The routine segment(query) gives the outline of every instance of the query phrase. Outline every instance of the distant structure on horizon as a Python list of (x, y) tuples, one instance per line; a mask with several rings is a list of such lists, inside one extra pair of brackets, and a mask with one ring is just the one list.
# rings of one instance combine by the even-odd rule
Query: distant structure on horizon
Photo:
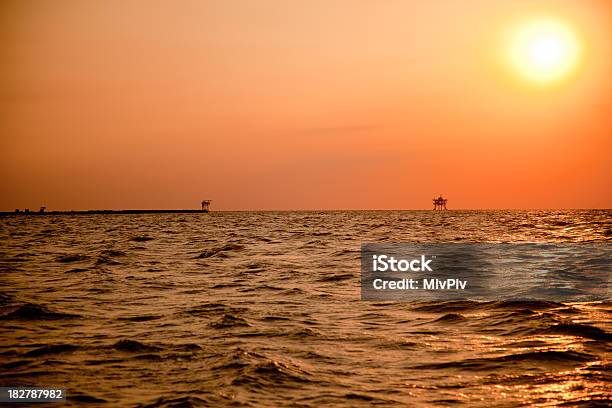
[(39, 211), (30, 211), (29, 207), (22, 210), (18, 208), (13, 211), (15, 212), (0, 211), (0, 216), (7, 216), (16, 215), (20, 216), (25, 215), (29, 216), (34, 215), (86, 215), (103, 214), (107, 215), (112, 214), (178, 214), (180, 213), (185, 214), (208, 213), (210, 210), (210, 205), (212, 200), (203, 200), (201, 203), (201, 209), (135, 209), (111, 210), (97, 209), (99, 210), (63, 210), (47, 211), (46, 206), (41, 206)]
[(446, 204), (447, 204), (448, 199), (443, 198), (441, 195), (437, 198), (435, 198), (433, 199), (434, 209), (432, 210), (447, 210)]
[(210, 206), (211, 200), (203, 200), (201, 203), (201, 210), (204, 212), (209, 212), (209, 208)]

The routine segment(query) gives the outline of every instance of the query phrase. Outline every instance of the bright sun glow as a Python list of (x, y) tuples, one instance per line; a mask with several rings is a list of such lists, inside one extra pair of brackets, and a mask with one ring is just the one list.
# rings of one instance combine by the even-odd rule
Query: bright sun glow
[(556, 20), (537, 20), (519, 26), (512, 36), (509, 52), (510, 63), (522, 76), (531, 81), (543, 83), (556, 82), (566, 77), (575, 70), (578, 65), (580, 57), (580, 47), (577, 37), (570, 27)]

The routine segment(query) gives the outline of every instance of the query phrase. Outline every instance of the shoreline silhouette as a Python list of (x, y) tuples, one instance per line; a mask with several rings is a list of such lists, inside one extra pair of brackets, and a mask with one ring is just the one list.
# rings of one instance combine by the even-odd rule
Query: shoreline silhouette
[(71, 210), (67, 211), (63, 210), (53, 211), (34, 211), (24, 210), (9, 212), (0, 212), (0, 216), (13, 215), (35, 216), (54, 215), (81, 215), (104, 214), (154, 214), (167, 213), (171, 214), (188, 213), (207, 213), (210, 211), (206, 209), (129, 209), (124, 210)]

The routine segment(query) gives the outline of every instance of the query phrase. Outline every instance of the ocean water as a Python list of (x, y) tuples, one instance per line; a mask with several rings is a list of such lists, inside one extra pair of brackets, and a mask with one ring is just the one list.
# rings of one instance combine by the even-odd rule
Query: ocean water
[(612, 402), (612, 301), (562, 303), (543, 300), (526, 301), (505, 299), (490, 301), (369, 302), (360, 300), (360, 247), (362, 242), (509, 242), (612, 243), (612, 211), (398, 211), (340, 212), (223, 212), (204, 214), (9, 216), (0, 218), (0, 386), (52, 386), (68, 388), (68, 406), (89, 405), (143, 407), (238, 406), (348, 407), (377, 405), (392, 406), (609, 406)]

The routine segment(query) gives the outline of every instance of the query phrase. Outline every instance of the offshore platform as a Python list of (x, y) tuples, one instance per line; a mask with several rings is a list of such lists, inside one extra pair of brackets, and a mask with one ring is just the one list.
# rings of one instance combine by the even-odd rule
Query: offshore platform
[(201, 203), (201, 211), (204, 212), (209, 212), (209, 208), (212, 200), (203, 200)]
[(448, 199), (443, 198), (441, 195), (437, 198), (433, 198), (433, 202), (434, 206), (433, 210), (447, 210), (446, 204), (447, 204)]

